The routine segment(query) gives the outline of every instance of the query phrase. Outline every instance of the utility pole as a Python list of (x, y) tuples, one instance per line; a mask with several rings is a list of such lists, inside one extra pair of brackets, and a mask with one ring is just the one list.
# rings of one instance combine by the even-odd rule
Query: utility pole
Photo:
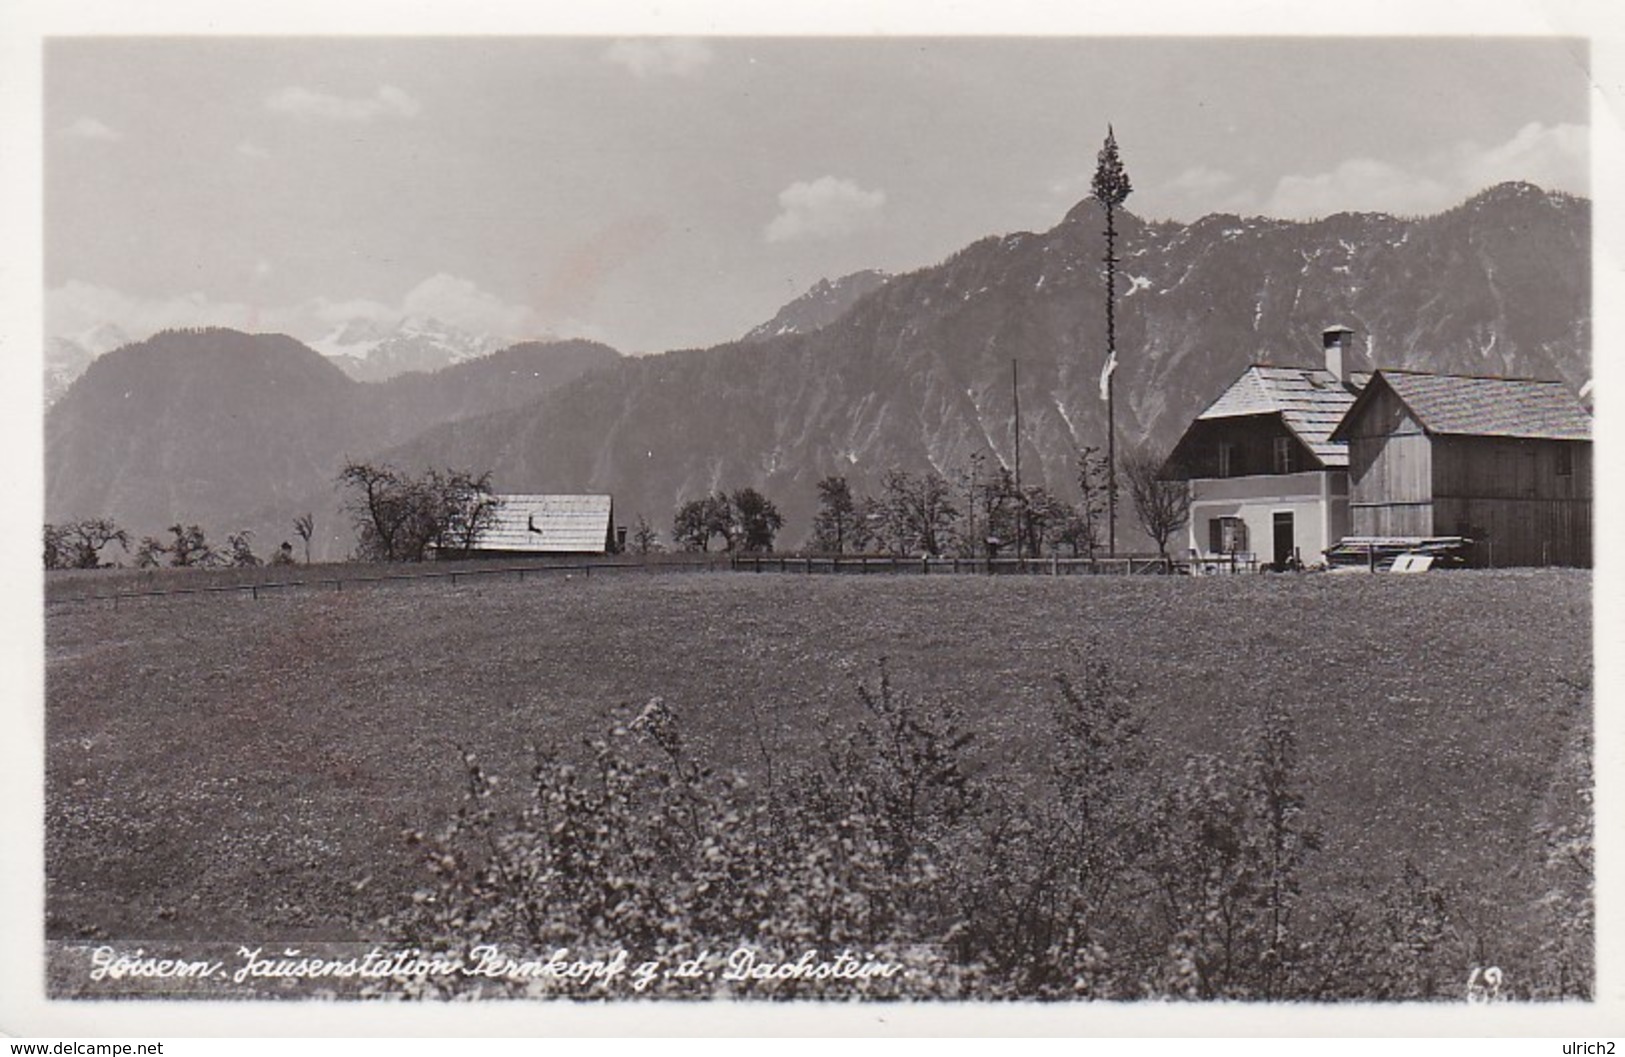
[(1119, 157), (1113, 129), (1109, 124), (1107, 137), (1098, 157), (1097, 169), (1092, 180), (1092, 192), (1105, 209), (1107, 249), (1105, 257), (1107, 285), (1106, 313), (1107, 333), (1107, 355), (1101, 378), (1102, 398), (1107, 403), (1107, 424), (1109, 556), (1115, 557), (1116, 514), (1117, 490), (1115, 452), (1114, 377), (1117, 364), (1115, 349), (1115, 272), (1118, 261), (1115, 255), (1115, 210), (1132, 192), (1132, 185)]
[(1016, 517), (1017, 541), (1016, 555), (1019, 560), (1024, 556), (1025, 514), (1025, 498), (1021, 483), (1020, 455), (1021, 434), (1018, 376), (1018, 367), (1017, 360), (1012, 358), (1012, 393), (1014, 409), (1014, 471), (1017, 505)]

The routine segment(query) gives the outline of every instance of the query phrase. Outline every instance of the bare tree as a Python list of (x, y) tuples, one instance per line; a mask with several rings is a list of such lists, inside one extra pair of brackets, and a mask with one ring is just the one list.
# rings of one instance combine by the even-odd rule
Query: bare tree
[(186, 526), (178, 523), (168, 529), (174, 537), (174, 541), (163, 549), (170, 555), (170, 565), (177, 567), (207, 567), (219, 564), (220, 556), (208, 542), (203, 530), (197, 525)]
[(167, 553), (168, 549), (162, 541), (154, 537), (143, 537), (135, 554), (135, 560), (137, 568), (157, 568), (163, 564), (162, 559), (163, 555)]
[(1167, 543), (1189, 520), (1190, 500), (1188, 482), (1163, 478), (1163, 460), (1142, 448), (1129, 455), (1123, 462), (1123, 475), (1127, 482), (1130, 496), (1141, 526), (1157, 544), (1161, 557), (1168, 559)]
[(345, 508), (352, 518), (358, 535), (357, 554), (365, 560), (386, 561), (401, 560), (399, 541), (404, 534), (410, 511), (406, 498), (406, 485), (402, 476), (391, 467), (352, 462), (345, 465), (337, 484), (352, 490)]
[(101, 552), (112, 543), (116, 543), (127, 552), (129, 548), (129, 539), (126, 532), (109, 519), (97, 518), (60, 525), (45, 524), (44, 529), (44, 561), (46, 569), (91, 569), (103, 567)]
[(1025, 513), (1023, 520), (1024, 550), (1028, 556), (1039, 557), (1054, 545), (1062, 542), (1073, 513), (1072, 508), (1042, 485), (1031, 485), (1023, 489), (1023, 502)]
[(303, 540), (305, 560), (305, 564), (310, 564), (310, 550), (314, 527), (313, 513), (308, 512), (294, 519), (294, 526), (296, 534)]
[(247, 529), (227, 535), (227, 542), (230, 552), (228, 559), (229, 564), (239, 567), (256, 567), (263, 564), (261, 559), (253, 553), (251, 545), (253, 533)]
[(497, 500), (490, 487), (490, 473), (475, 475), (471, 471), (430, 470), (420, 478), (413, 478), (387, 466), (350, 462), (343, 470), (337, 483), (352, 490), (346, 505), (357, 531), (359, 556), (374, 561), (422, 561), (433, 552), (467, 552), (496, 518)]
[(1101, 528), (1108, 519), (1112, 484), (1107, 457), (1096, 447), (1086, 446), (1080, 454), (1077, 463), (1077, 476), (1081, 497), (1076, 510), (1076, 522), (1068, 529), (1068, 541), (1073, 545), (1074, 553), (1082, 550), (1091, 560), (1103, 542)]
[(659, 540), (659, 534), (641, 513), (631, 533), (632, 548), (635, 553), (645, 555), (658, 552), (662, 549)]
[(884, 474), (883, 493), (874, 512), (879, 514), (877, 532), (894, 554), (920, 553), (940, 557), (958, 513), (952, 502), (950, 483), (935, 471), (915, 476), (898, 468)]
[(491, 487), (491, 475), (489, 471), (476, 476), (470, 471), (441, 471), (430, 470), (419, 485), (429, 506), (428, 544), (437, 549), (466, 553), (473, 549), (482, 534), (495, 524), (499, 503)]

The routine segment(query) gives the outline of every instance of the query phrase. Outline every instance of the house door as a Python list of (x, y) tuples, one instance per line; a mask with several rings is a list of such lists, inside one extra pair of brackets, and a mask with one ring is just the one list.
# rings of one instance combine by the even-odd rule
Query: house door
[(1293, 560), (1295, 548), (1294, 527), (1294, 515), (1290, 512), (1278, 512), (1273, 515), (1273, 561), (1276, 569), (1286, 569)]

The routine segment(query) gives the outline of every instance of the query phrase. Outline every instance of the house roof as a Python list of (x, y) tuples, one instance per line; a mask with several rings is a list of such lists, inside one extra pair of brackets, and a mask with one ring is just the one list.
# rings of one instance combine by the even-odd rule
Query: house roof
[[(1381, 370), (1375, 376), (1404, 403), (1425, 431), (1435, 434), (1565, 440), (1591, 440), (1591, 416), (1564, 382), (1431, 374), (1418, 372)], [(1345, 427), (1368, 401), (1362, 395), (1331, 435), (1339, 440), (1346, 437)], [(1379, 387), (1372, 384), (1366, 393), (1374, 393)]]
[(609, 495), (558, 495), (516, 494), (498, 496), (494, 523), (480, 535), (473, 549), (480, 551), (505, 551), (543, 553), (602, 553), (606, 548), (611, 532), (612, 503)]
[(1279, 414), (1283, 422), (1326, 467), (1346, 467), (1348, 463), (1346, 444), (1331, 440), (1332, 432), (1355, 402), (1355, 395), (1372, 376), (1364, 373), (1352, 373), (1349, 386), (1344, 385), (1325, 368), (1284, 367), (1256, 364), (1249, 367), (1217, 400), (1198, 416), (1198, 421), (1260, 415)]

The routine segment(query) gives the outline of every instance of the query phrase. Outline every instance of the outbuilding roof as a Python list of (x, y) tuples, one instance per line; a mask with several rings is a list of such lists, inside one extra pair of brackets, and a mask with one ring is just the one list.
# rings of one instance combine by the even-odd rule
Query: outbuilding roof
[(1217, 400), (1198, 416), (1198, 421), (1260, 415), (1279, 414), (1283, 422), (1326, 467), (1345, 467), (1349, 465), (1346, 444), (1330, 439), (1333, 431), (1355, 402), (1355, 397), (1371, 376), (1365, 373), (1353, 373), (1347, 386), (1325, 368), (1284, 367), (1254, 363)]
[[(1591, 416), (1564, 382), (1523, 379), (1446, 375), (1383, 369), (1374, 376), (1403, 402), (1426, 432), (1434, 434), (1564, 440), (1591, 440)], [(1374, 383), (1353, 405), (1331, 435), (1334, 440), (1346, 440), (1348, 427), (1379, 386)]]
[(561, 495), (514, 494), (497, 496), (496, 516), (492, 525), (481, 534), (473, 549), (477, 551), (503, 551), (541, 553), (604, 553), (608, 547), (611, 536), (612, 502), (609, 495)]

